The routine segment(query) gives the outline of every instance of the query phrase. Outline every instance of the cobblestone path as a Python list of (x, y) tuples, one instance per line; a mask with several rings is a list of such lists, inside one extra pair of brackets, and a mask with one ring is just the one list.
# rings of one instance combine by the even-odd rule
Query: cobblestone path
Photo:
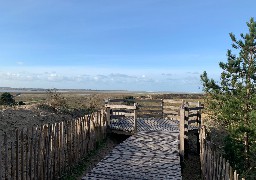
[(138, 120), (138, 133), (130, 137), (122, 143), (120, 144), (106, 157), (89, 173), (82, 179), (87, 180), (93, 179), (112, 180), (117, 180), (121, 179), (132, 180), (143, 180), (166, 179), (173, 179), (177, 180), (182, 179), (178, 146), (178, 135), (179, 135), (177, 122), (168, 120), (162, 121), (151, 119), (146, 119), (140, 126)]

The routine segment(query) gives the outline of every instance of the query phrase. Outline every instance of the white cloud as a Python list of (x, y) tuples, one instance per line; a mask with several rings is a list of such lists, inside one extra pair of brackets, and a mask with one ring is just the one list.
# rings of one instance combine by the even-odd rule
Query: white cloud
[(123, 69), (113, 69), (76, 67), (29, 67), (20, 67), (0, 69), (1, 86), (22, 87), (54, 88), (73, 88), (96, 89), (114, 89), (137, 90), (162, 91), (168, 91), (189, 90), (195, 91), (200, 84), (199, 76), (195, 73), (188, 73), (188, 71), (182, 71), (174, 70), (170, 71), (164, 70), (142, 69), (143, 70)]

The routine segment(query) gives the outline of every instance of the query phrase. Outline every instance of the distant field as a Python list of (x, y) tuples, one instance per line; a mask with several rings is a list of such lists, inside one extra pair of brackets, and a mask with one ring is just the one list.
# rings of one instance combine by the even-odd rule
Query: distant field
[[(203, 94), (192, 94), (194, 93), (189, 94), (181, 93), (182, 94), (176, 93), (162, 93), (146, 92), (118, 91), (89, 91), (83, 90), (85, 91), (79, 90), (73, 91), (69, 90), (69, 91), (62, 90), (60, 91), (56, 91), (59, 93), (64, 97), (66, 98), (68, 105), (69, 105), (74, 108), (84, 107), (88, 102), (93, 100), (98, 101), (99, 104), (104, 104), (104, 100), (111, 98), (124, 98), (130, 96), (132, 96), (137, 99), (137, 98), (164, 99), (177, 99), (196, 100), (194, 99), (199, 100), (203, 99)], [(25, 91), (19, 90), (21, 91), (11, 92), (14, 96), (16, 101), (22, 101), (26, 103), (27, 104), (35, 104), (45, 102), (47, 99), (47, 93), (44, 91)]]

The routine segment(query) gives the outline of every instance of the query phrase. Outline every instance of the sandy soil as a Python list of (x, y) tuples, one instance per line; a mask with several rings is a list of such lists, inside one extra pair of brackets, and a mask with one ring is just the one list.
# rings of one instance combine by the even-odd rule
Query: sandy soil
[(63, 114), (57, 114), (53, 112), (45, 110), (40, 109), (36, 106), (31, 105), (33, 106), (25, 106), (13, 108), (7, 108), (0, 110), (0, 140), (1, 140), (4, 133), (8, 134), (8, 139), (12, 139), (12, 138), (15, 134), (15, 129), (18, 128), (32, 127), (32, 126), (50, 123), (57, 122), (59, 122), (72, 119), (73, 118), (71, 115)]

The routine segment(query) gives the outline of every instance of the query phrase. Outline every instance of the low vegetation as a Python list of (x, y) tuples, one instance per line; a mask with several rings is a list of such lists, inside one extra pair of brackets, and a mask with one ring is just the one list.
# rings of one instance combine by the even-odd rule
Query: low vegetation
[(11, 93), (5, 92), (1, 94), (0, 101), (0, 105), (11, 106), (15, 105), (15, 101), (13, 95), (9, 94)]

